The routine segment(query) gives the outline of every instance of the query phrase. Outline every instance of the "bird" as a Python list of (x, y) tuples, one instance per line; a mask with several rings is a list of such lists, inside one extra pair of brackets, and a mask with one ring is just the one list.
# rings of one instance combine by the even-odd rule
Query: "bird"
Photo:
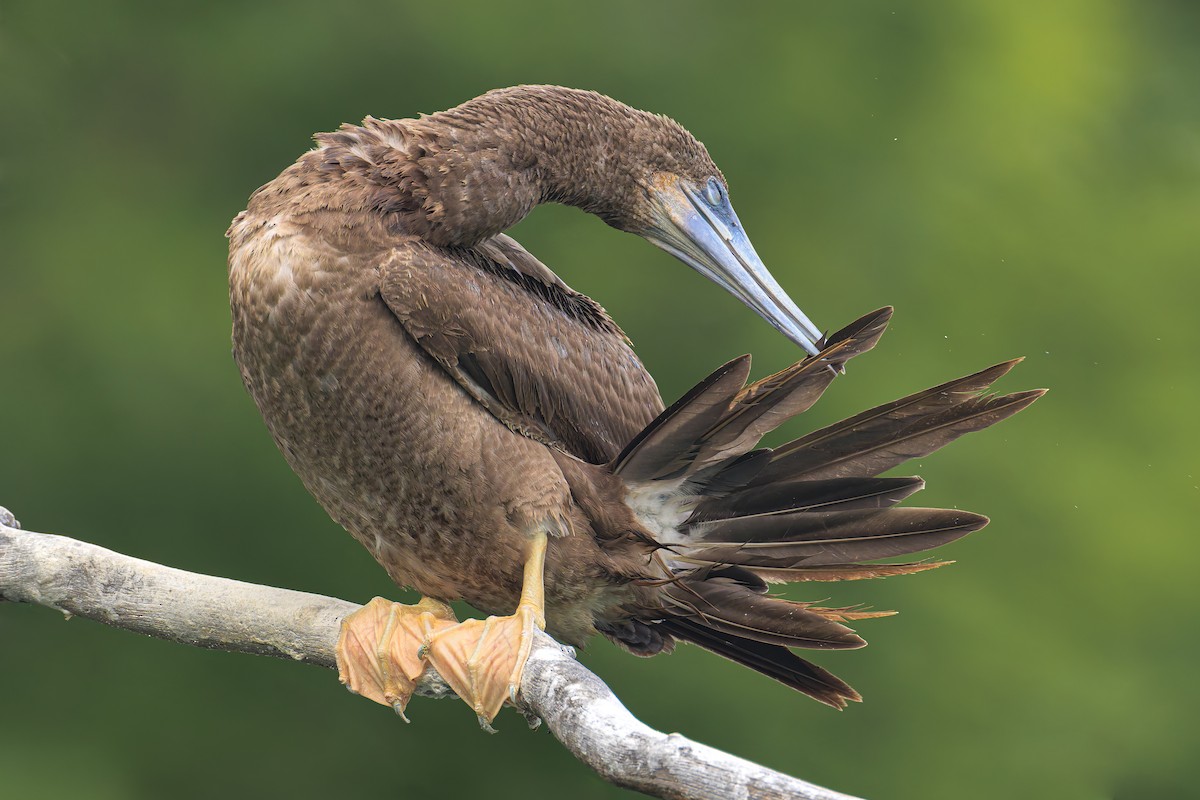
[[(227, 230), (233, 353), (243, 381), (287, 463), (330, 516), (366, 548), (393, 581), (423, 595), (413, 606), (376, 598), (343, 620), (337, 653), (341, 680), (353, 691), (404, 714), (416, 682), (427, 667), (434, 666), (488, 730), (503, 705), (519, 703), (520, 678), (537, 629), (575, 647), (600, 634), (637, 656), (652, 656), (687, 641), (733, 660), (837, 709), (862, 698), (846, 683), (793, 649), (851, 649), (866, 644), (847, 623), (890, 613), (793, 600), (771, 593), (770, 584), (869, 578), (918, 572), (947, 562), (871, 563), (934, 548), (984, 526), (988, 518), (970, 512), (897, 505), (925, 485), (918, 477), (879, 477), (894, 466), (1010, 416), (1036, 400), (1042, 390), (987, 395), (988, 388), (1017, 362), (1006, 362), (851, 417), (773, 449), (758, 446), (762, 436), (812, 406), (847, 362), (875, 346), (893, 312), (880, 308), (827, 337), (802, 312), (763, 265), (731, 205), (728, 183), (703, 145), (679, 123), (591, 91), (554, 86), (517, 86), (488, 92), (445, 111), (403, 119), (366, 119), (314, 137), (316, 145), (253, 194)], [(624, 333), (598, 302), (580, 294), (504, 233), (542, 202), (572, 205), (661, 248), (732, 294), (804, 351), (795, 365), (751, 383), (749, 355), (724, 364), (668, 408)], [(462, 599), (489, 617), (459, 621), (448, 603)]]

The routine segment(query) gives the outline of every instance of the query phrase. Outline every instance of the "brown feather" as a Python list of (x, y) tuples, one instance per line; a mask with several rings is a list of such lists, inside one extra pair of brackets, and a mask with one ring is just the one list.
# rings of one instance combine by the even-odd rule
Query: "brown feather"
[(691, 642), (703, 648), (757, 671), (836, 709), (843, 709), (849, 701), (858, 702), (863, 698), (852, 687), (826, 670), (799, 657), (785, 647), (737, 637), (711, 628), (692, 620), (673, 618), (661, 623), (660, 627), (682, 640)]
[[(627, 482), (676, 479), (743, 456), (766, 433), (814, 404), (839, 369), (850, 359), (875, 347), (893, 312), (886, 307), (863, 316), (831, 338), (820, 353), (748, 386), (744, 386), (750, 365), (749, 356), (739, 357), (718, 369), (668, 409), (624, 449), (612, 466)], [(703, 474), (692, 478), (700, 483), (707, 479)]]
[(748, 569), (760, 578), (770, 583), (822, 582), (848, 581), (889, 577), (898, 575), (918, 573), (955, 563), (951, 561), (923, 561), (906, 564), (842, 564), (801, 566), (793, 569), (756, 567)]
[[(623, 334), (597, 305), (584, 302), (562, 282), (547, 281), (541, 273), (549, 271), (511, 240), (491, 244), (474, 253), (451, 253), (417, 243), (392, 249), (382, 261), (380, 295), (405, 330), (461, 386), (509, 428), (594, 464), (608, 461), (651, 420), (662, 405), (656, 387), (635, 356)], [(488, 253), (503, 254), (503, 264), (487, 258)], [(538, 337), (523, 335), (530, 326), (542, 332)], [(507, 313), (494, 313), (501, 303)], [(581, 392), (579, 386), (592, 386), (591, 391)]]
[(822, 512), (788, 512), (723, 519), (691, 526), (694, 545), (682, 553), (692, 559), (754, 567), (794, 567), (854, 563), (920, 552), (949, 543), (985, 526), (988, 518), (969, 512), (945, 509), (893, 508), (889, 509)]
[(1017, 359), (872, 409), (817, 431), (776, 449), (770, 461), (756, 477), (757, 482), (768, 483), (786, 476), (791, 479), (802, 477), (813, 479), (876, 475), (909, 459), (927, 455), (966, 433), (980, 430), (1016, 413), (1045, 393), (1042, 389), (994, 397), (982, 397), (977, 395), (1018, 363)]
[(895, 611), (887, 610), (877, 611), (861, 606), (852, 606), (836, 608), (830, 608), (808, 605), (807, 609), (812, 612), (835, 622), (844, 623), (861, 620), (882, 618), (897, 615)]
[(670, 479), (694, 460), (698, 441), (726, 414), (733, 399), (745, 383), (750, 367), (750, 357), (746, 355), (732, 360), (713, 372), (675, 403), (664, 411), (628, 444), (613, 462), (613, 471), (629, 482)]
[(924, 481), (917, 477), (898, 477), (894, 478), (845, 478), (822, 480), (810, 480), (802, 478), (752, 486), (701, 500), (687, 522), (691, 523), (781, 511), (824, 511), (886, 508), (899, 502), (924, 488)]
[(735, 398), (728, 413), (706, 433), (695, 461), (696, 470), (731, 454), (740, 455), (756, 445), (762, 437), (789, 419), (806, 411), (817, 401), (842, 367), (852, 358), (873, 349), (884, 332), (893, 312), (890, 306), (865, 315), (837, 333), (822, 349), (818, 356), (808, 358), (745, 387)]
[(805, 604), (759, 593), (734, 582), (710, 578), (697, 580), (688, 579), (666, 586), (663, 594), (675, 607), (675, 616), (684, 616), (703, 623), (707, 627), (733, 636), (771, 644), (812, 649), (854, 649), (864, 646), (865, 642), (850, 629), (825, 615), (812, 610)]

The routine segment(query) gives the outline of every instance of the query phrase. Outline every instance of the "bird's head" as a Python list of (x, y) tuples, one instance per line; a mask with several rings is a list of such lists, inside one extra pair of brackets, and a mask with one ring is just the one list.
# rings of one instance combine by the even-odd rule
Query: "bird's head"
[(595, 195), (606, 200), (591, 209), (612, 226), (639, 235), (668, 252), (742, 301), (806, 352), (816, 355), (822, 334), (772, 276), (756, 252), (731, 204), (729, 186), (702, 143), (673, 119), (620, 106), (608, 128), (611, 136), (601, 168), (606, 172), (593, 183), (607, 186)]

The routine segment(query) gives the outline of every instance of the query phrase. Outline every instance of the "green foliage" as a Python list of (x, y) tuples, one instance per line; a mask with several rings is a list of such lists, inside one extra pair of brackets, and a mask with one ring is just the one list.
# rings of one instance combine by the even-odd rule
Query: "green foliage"
[[(1200, 325), (1196, 321), (1200, 147), (1196, 5), (1142, 0), (1060, 0), (1048, 3), (532, 3), (98, 3), (9, 3), (0, 8), (0, 372), (0, 499), (32, 529), (58, 531), (179, 567), (358, 599), (399, 594), (365, 553), (325, 517), (277, 455), (229, 357), (223, 230), (251, 192), (308, 147), (308, 134), (351, 120), (438, 110), (496, 86), (539, 81), (593, 88), (678, 119), (709, 145), (761, 256), (817, 323), (832, 329), (883, 303), (898, 307), (892, 330), (789, 434), (1018, 354), (1029, 358), (1000, 388), (1051, 387), (1051, 394), (1019, 417), (915, 466), (931, 485), (923, 499), (991, 514), (994, 525), (945, 551), (959, 565), (913, 578), (795, 590), (796, 596), (901, 609), (899, 618), (861, 623), (869, 650), (817, 656), (868, 698), (840, 715), (698, 650), (643, 662), (598, 642), (584, 657), (646, 721), (818, 782), (871, 797), (1184, 797), (1196, 783), (1196, 520)], [(192, 650), (75, 621), (65, 627), (43, 608), (0, 606), (0, 768), (5, 796), (32, 798), (271, 796), (547, 796), (568, 787), (576, 798), (620, 796), (510, 712), (488, 738), (462, 705), (414, 701), (411, 727), (340, 690), (331, 674), (282, 662)], [(631, 336), (669, 399), (730, 356), (753, 350), (760, 375), (800, 355), (761, 320), (651, 247), (570, 209), (542, 208), (518, 228), (518, 238), (573, 285), (602, 301)]]

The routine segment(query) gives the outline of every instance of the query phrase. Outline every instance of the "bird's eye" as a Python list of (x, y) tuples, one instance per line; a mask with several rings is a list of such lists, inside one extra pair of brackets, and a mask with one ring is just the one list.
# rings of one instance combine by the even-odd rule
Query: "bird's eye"
[(710, 177), (706, 185), (705, 192), (705, 198), (709, 204), (715, 207), (720, 206), (724, 199), (724, 190), (719, 180), (715, 177)]

